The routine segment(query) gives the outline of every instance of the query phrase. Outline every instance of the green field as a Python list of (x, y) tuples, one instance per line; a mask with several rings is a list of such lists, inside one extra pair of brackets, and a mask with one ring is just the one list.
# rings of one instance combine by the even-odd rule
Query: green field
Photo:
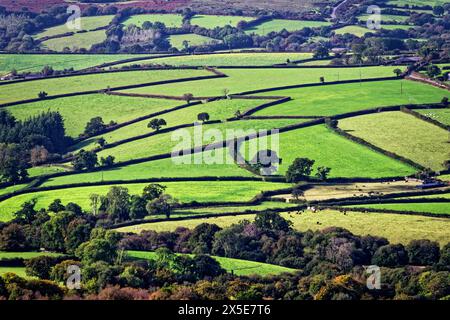
[(235, 66), (233, 65), (244, 66), (254, 65), (261, 66), (286, 63), (287, 60), (294, 61), (312, 58), (312, 53), (231, 53), (222, 53), (224, 54), (202, 55), (196, 55), (168, 57), (155, 59), (144, 60), (137, 62), (122, 64), (125, 65), (132, 65), (137, 63), (142, 64), (162, 64), (178, 66)]
[(386, 3), (397, 6), (404, 7), (407, 5), (412, 6), (423, 6), (428, 5), (433, 7), (437, 5), (442, 5), (449, 2), (447, 1), (449, 0), (390, 0)]
[(255, 19), (251, 17), (236, 16), (232, 16), (210, 15), (196, 15), (191, 18), (191, 25), (196, 25), (208, 29), (213, 29), (217, 27), (225, 27), (227, 24), (235, 28), (240, 21), (250, 21)]
[(325, 21), (318, 21), (296, 20), (274, 19), (269, 21), (268, 21), (246, 30), (246, 33), (250, 34), (253, 33), (260, 35), (264, 35), (268, 34), (272, 32), (279, 32), (284, 29), (288, 31), (293, 31), (300, 30), (307, 27), (312, 28), (321, 27), (330, 25), (330, 23)]
[(27, 184), (19, 184), (4, 188), (2, 188), (0, 190), (0, 195), (6, 194), (12, 192), (22, 189), (22, 188), (26, 187)]
[(327, 81), (349, 80), (353, 79), (387, 77), (394, 75), (393, 71), (396, 67), (365, 67), (361, 69), (357, 68), (341, 68), (338, 75), (334, 68), (288, 69), (220, 69), (229, 77), (210, 80), (179, 83), (175, 85), (170, 84), (127, 90), (125, 92), (179, 95), (189, 92), (197, 96), (212, 96), (223, 95), (223, 90), (228, 89), (230, 93), (238, 93), (244, 91), (299, 84), (319, 83), (320, 77), (324, 76)]
[(149, 71), (134, 71), (113, 73), (94, 74), (52, 79), (46, 79), (28, 82), (15, 83), (6, 85), (0, 87), (0, 104), (20, 100), (38, 98), (39, 91), (46, 91), (50, 96), (54, 95), (74, 92), (96, 90), (105, 90), (108, 86), (113, 87), (128, 85), (147, 83), (164, 80), (169, 80), (197, 76), (212, 75), (208, 72), (203, 70), (153, 70)]
[(23, 120), (31, 116), (39, 114), (48, 110), (60, 112), (64, 119), (65, 128), (68, 135), (75, 137), (84, 131), (86, 123), (93, 117), (101, 116), (107, 125), (111, 120), (119, 123), (156, 112), (171, 108), (183, 103), (182, 102), (171, 100), (133, 97), (115, 96), (103, 94), (96, 94), (92, 95), (84, 95), (37, 102), (9, 107), (7, 109), (18, 119)]
[[(224, 269), (228, 272), (240, 276), (246, 276), (255, 274), (263, 276), (272, 274), (274, 275), (289, 272), (287, 273), (292, 273), (298, 271), (294, 269), (271, 264), (231, 258), (215, 256), (212, 256), (221, 266)], [(127, 251), (126, 253), (128, 257), (135, 259), (152, 260), (156, 258), (156, 252), (138, 251)]]
[(68, 168), (62, 167), (64, 166), (52, 165), (45, 165), (41, 166), (34, 167), (27, 169), (27, 170), (30, 177), (34, 177), (42, 175), (55, 173), (68, 171)]
[(168, 39), (172, 47), (176, 48), (180, 50), (185, 48), (184, 43), (186, 40), (189, 46), (190, 47), (199, 46), (207, 44), (215, 43), (219, 43), (222, 41), (220, 40), (219, 40), (204, 36), (195, 34), (181, 34), (177, 35), (169, 35)]
[[(167, 187), (166, 192), (182, 202), (190, 202), (195, 200), (200, 202), (211, 201), (248, 201), (258, 194), (262, 191), (280, 189), (289, 187), (291, 184), (283, 183), (274, 183), (258, 181), (241, 181), (238, 183), (231, 181), (209, 181), (205, 182), (163, 182), (161, 184)], [(95, 193), (102, 195), (106, 194), (111, 186), (93, 186), (91, 187), (83, 187), (37, 192), (30, 194), (24, 194), (11, 198), (0, 203), (0, 221), (7, 221), (13, 218), (12, 214), (18, 210), (23, 202), (36, 198), (38, 202), (35, 208), (46, 208), (55, 199), (60, 198), (63, 204), (70, 202), (74, 202), (78, 204), (85, 210), (90, 210), (90, 204), (89, 195)], [(121, 186), (129, 188), (130, 194), (139, 194), (147, 184), (126, 184)]]
[(423, 115), (438, 121), (443, 124), (450, 125), (450, 108), (446, 108), (448, 109), (435, 109), (417, 110), (415, 110)]
[[(381, 22), (383, 25), (383, 22), (404, 22), (410, 17), (408, 16), (392, 15), (388, 14), (381, 14)], [(358, 18), (361, 21), (365, 22), (373, 15), (369, 14), (365, 14), (358, 16)]]
[(393, 81), (373, 82), (335, 85), (323, 87), (302, 88), (276, 91), (257, 95), (273, 95), (288, 96), (293, 99), (285, 103), (264, 109), (257, 112), (253, 115), (262, 116), (277, 115), (328, 116), (383, 106), (440, 102), (443, 96), (449, 95), (446, 90), (438, 88), (417, 82), (402, 80), (391, 80)]
[(441, 214), (450, 215), (450, 202), (446, 203), (409, 203), (379, 204), (375, 204), (355, 205), (349, 207), (357, 208), (380, 209), (396, 211), (405, 211), (424, 212), (437, 214)]
[(58, 253), (48, 252), (6, 252), (0, 251), (0, 260), (3, 259), (21, 258), (24, 259), (30, 259), (41, 256), (52, 256), (54, 257), (62, 255)]
[(141, 27), (143, 23), (147, 21), (152, 23), (159, 22), (164, 23), (166, 27), (173, 28), (177, 28), (182, 26), (182, 21), (183, 19), (181, 15), (175, 14), (143, 14), (139, 15), (134, 15), (130, 17), (122, 23), (126, 26), (133, 24), (137, 26)]
[[(378, 31), (376, 29), (372, 30), (365, 27), (354, 25), (349, 25), (351, 26), (347, 26), (334, 30), (335, 34), (339, 35), (343, 35), (347, 33), (352, 34), (358, 37), (362, 37), (363, 36), (367, 33), (374, 33)], [(398, 30), (396, 29), (407, 30), (412, 28), (415, 26), (404, 25), (400, 25), (396, 24), (396, 25), (381, 24), (381, 29), (388, 30)]]
[(345, 119), (339, 122), (340, 128), (377, 146), (412, 160), (426, 167), (436, 170), (442, 170), (444, 161), (448, 159), (448, 153), (444, 152), (448, 149), (448, 132), (443, 129), (416, 118), (410, 115), (400, 112), (386, 112)]
[[(93, 16), (81, 17), (81, 26), (80, 24), (81, 29), (77, 30), (71, 29), (65, 24), (53, 27), (48, 28), (34, 36), (37, 39), (63, 34), (70, 32), (87, 31), (107, 26), (112, 20), (114, 16), (112, 15), (107, 15), (103, 16)], [(105, 32), (103, 29), (103, 33)]]
[(274, 209), (281, 208), (287, 208), (297, 206), (297, 204), (275, 201), (267, 201), (257, 205), (251, 206), (225, 206), (205, 207), (196, 209), (192, 209), (176, 210), (176, 213), (183, 214), (212, 214), (229, 213), (233, 212), (238, 213), (243, 213), (250, 210), (253, 211), (258, 211)]
[(77, 33), (73, 35), (65, 37), (51, 39), (41, 42), (41, 48), (46, 49), (59, 52), (64, 51), (65, 48), (68, 48), (72, 51), (79, 49), (90, 49), (92, 45), (100, 43), (106, 40), (106, 35), (105, 30), (99, 30), (95, 31), (91, 31), (83, 33)]
[(0, 276), (1, 276), (7, 273), (13, 273), (19, 276), (24, 278), (28, 278), (25, 271), (25, 267), (0, 267)]
[[(450, 219), (418, 216), (412, 216), (396, 214), (348, 212), (345, 214), (331, 210), (326, 210), (314, 213), (310, 211), (306, 211), (300, 214), (290, 213), (283, 213), (282, 216), (292, 221), (294, 228), (300, 231), (315, 230), (320, 230), (330, 227), (341, 227), (346, 229), (359, 236), (370, 235), (385, 237), (392, 243), (398, 243), (407, 244), (414, 239), (428, 239), (439, 242), (443, 246), (449, 242), (450, 232)], [(226, 227), (245, 219), (252, 221), (256, 215), (243, 215), (239, 216), (232, 216), (203, 219), (197, 219), (178, 221), (173, 221), (154, 223), (150, 223), (116, 229), (121, 232), (132, 232), (139, 233), (144, 230), (154, 230), (159, 232), (166, 231), (173, 231), (179, 227), (193, 228), (202, 223), (218, 224), (221, 227)]]

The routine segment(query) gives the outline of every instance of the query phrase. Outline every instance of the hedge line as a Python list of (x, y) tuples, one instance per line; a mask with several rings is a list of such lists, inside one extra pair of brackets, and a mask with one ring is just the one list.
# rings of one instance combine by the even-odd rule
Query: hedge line
[(280, 99), (266, 103), (260, 105), (252, 108), (248, 109), (241, 114), (241, 116), (245, 117), (258, 111), (269, 107), (281, 104), (287, 102), (291, 100), (291, 97), (285, 97)]

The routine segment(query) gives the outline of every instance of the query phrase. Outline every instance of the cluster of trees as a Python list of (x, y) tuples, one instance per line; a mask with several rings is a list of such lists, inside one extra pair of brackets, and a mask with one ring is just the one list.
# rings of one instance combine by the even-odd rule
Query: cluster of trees
[[(305, 158), (296, 158), (293, 162), (288, 168), (285, 175), (287, 182), (291, 182), (296, 183), (302, 181), (308, 180), (313, 170), (313, 166), (316, 161), (311, 159)], [(322, 166), (319, 166), (316, 170), (315, 177), (320, 180), (324, 181), (328, 178), (331, 168)]]

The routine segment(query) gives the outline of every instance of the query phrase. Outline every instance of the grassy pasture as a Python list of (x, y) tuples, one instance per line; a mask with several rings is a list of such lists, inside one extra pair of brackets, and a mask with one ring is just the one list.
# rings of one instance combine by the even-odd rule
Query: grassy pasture
[(416, 111), (420, 113), (423, 115), (438, 121), (444, 124), (449, 125), (450, 125), (450, 109), (446, 108), (448, 109), (432, 109), (422, 110), (418, 110)]
[(0, 267), (0, 276), (1, 276), (7, 273), (13, 273), (23, 278), (29, 278), (26, 274), (25, 267)]
[(182, 103), (178, 101), (161, 99), (115, 96), (103, 94), (96, 94), (94, 95), (84, 95), (37, 102), (27, 104), (12, 106), (7, 108), (15, 117), (22, 120), (49, 110), (54, 111), (59, 111), (63, 117), (67, 134), (74, 137), (83, 132), (86, 124), (90, 119), (97, 116), (101, 116), (106, 124), (112, 120), (119, 123), (155, 112), (170, 108)]
[(96, 90), (106, 89), (108, 86), (112, 87), (137, 84), (181, 78), (210, 75), (209, 72), (202, 70), (153, 70), (149, 71), (134, 71), (113, 73), (93, 74), (61, 78), (45, 79), (28, 82), (14, 83), (6, 85), (0, 87), (0, 103), (5, 103), (20, 100), (38, 98), (39, 91), (44, 91), (51, 95), (63, 94), (72, 92)]
[(182, 213), (186, 214), (190, 213), (195, 214), (205, 214), (218, 213), (216, 214), (234, 212), (238, 213), (242, 213), (249, 210), (256, 211), (268, 210), (272, 209), (281, 208), (286, 208), (296, 206), (296, 204), (289, 203), (285, 202), (273, 201), (269, 201), (253, 206), (221, 206), (192, 209), (177, 210), (176, 212), (181, 214)]
[(62, 255), (58, 253), (48, 252), (6, 252), (0, 251), (0, 259), (23, 258), (21, 259), (30, 259), (41, 256), (50, 256), (54, 257)]
[(433, 7), (437, 5), (442, 5), (449, 2), (447, 1), (449, 0), (390, 0), (386, 3), (392, 5), (393, 5), (401, 7), (405, 7), (406, 5), (413, 6), (423, 6), (427, 5)]
[(40, 38), (58, 35), (70, 32), (85, 31), (91, 30), (106, 26), (112, 21), (114, 15), (107, 15), (103, 16), (95, 16), (81, 17), (81, 21), (80, 30), (75, 30), (71, 29), (65, 24), (60, 25), (53, 27), (48, 28), (34, 36), (36, 39), (40, 39)]
[(60, 166), (44, 166), (46, 165), (42, 166), (34, 167), (28, 169), (27, 171), (28, 171), (30, 177), (34, 177), (46, 174), (50, 174), (60, 172), (64, 172), (68, 169)]
[[(273, 274), (278, 274), (288, 272), (292, 273), (298, 271), (294, 269), (271, 264), (264, 263), (246, 260), (215, 256), (210, 256), (213, 258), (220, 264), (223, 269), (238, 276), (246, 276), (255, 274), (263, 276)], [(156, 258), (156, 252), (136, 251), (126, 251), (127, 256), (135, 259), (152, 260)]]
[(138, 15), (134, 15), (130, 17), (122, 23), (126, 26), (133, 24), (139, 27), (141, 27), (143, 23), (147, 21), (152, 23), (159, 22), (164, 23), (166, 27), (170, 28), (174, 28), (181, 27), (183, 19), (181, 15), (175, 14), (142, 14)]
[[(195, 200), (199, 202), (212, 201), (248, 201), (262, 191), (286, 188), (291, 185), (287, 183), (276, 183), (257, 181), (241, 181), (237, 183), (233, 181), (218, 181), (196, 182), (165, 182), (160, 184), (167, 186), (166, 193), (183, 202), (190, 202)], [(6, 200), (0, 203), (0, 221), (10, 221), (13, 217), (13, 213), (20, 209), (21, 204), (34, 198), (37, 199), (37, 203), (36, 208), (46, 208), (55, 199), (60, 198), (63, 204), (70, 202), (74, 202), (78, 204), (85, 210), (90, 210), (90, 204), (89, 195), (94, 193), (102, 195), (106, 194), (111, 186), (101, 186), (81, 187), (47, 191), (36, 192), (31, 194), (24, 194)], [(140, 194), (147, 184), (126, 184), (121, 186), (129, 188), (130, 194)]]
[(434, 170), (443, 170), (443, 161), (448, 160), (448, 154), (444, 151), (448, 149), (448, 132), (443, 129), (416, 118), (410, 115), (400, 112), (386, 112), (345, 119), (339, 122), (342, 129), (375, 145), (384, 149), (405, 157)]
[(264, 35), (268, 34), (272, 32), (279, 32), (285, 29), (288, 31), (293, 31), (300, 30), (307, 27), (312, 28), (321, 27), (330, 25), (330, 23), (325, 21), (316, 21), (298, 20), (276, 19), (268, 21), (246, 30), (246, 33), (250, 34), (253, 33), (260, 35)]
[(448, 203), (409, 203), (379, 204), (375, 204), (355, 205), (349, 207), (364, 209), (362, 208), (375, 209), (382, 209), (396, 211), (405, 211), (424, 212), (440, 214), (450, 215), (450, 202)]
[(132, 65), (137, 63), (144, 64), (164, 64), (178, 66), (218, 66), (241, 65), (245, 66), (250, 65), (255, 65), (260, 66), (286, 63), (287, 59), (291, 61), (301, 60), (305, 59), (312, 58), (312, 53), (231, 53), (221, 53), (223, 54), (199, 55), (179, 56), (154, 59), (131, 63), (127, 63), (122, 65)]
[(126, 90), (128, 92), (179, 95), (189, 92), (197, 96), (212, 96), (223, 95), (223, 91), (226, 87), (231, 93), (238, 93), (244, 91), (299, 84), (318, 83), (323, 75), (327, 81), (359, 79), (373, 78), (393, 76), (394, 67), (365, 67), (360, 70), (359, 68), (345, 68), (339, 69), (339, 78), (336, 69), (329, 68), (317, 69), (313, 68), (309, 69), (220, 69), (230, 77), (214, 79), (205, 81), (199, 81), (155, 86)]
[[(302, 88), (276, 91), (262, 94), (263, 95), (273, 95), (290, 96), (292, 100), (282, 104), (260, 110), (254, 114), (264, 116), (273, 115), (296, 115), (309, 116), (314, 115), (323, 116), (327, 116), (383, 106), (398, 105), (413, 103), (427, 103), (440, 102), (443, 96), (449, 95), (446, 90), (441, 89), (421, 83), (404, 80), (391, 80), (393, 81), (373, 82), (335, 85), (322, 87)], [(401, 86), (403, 90), (401, 94)]]
[[(320, 230), (330, 227), (341, 227), (347, 229), (357, 235), (373, 235), (385, 237), (392, 243), (398, 243), (407, 244), (414, 239), (428, 239), (439, 242), (442, 246), (446, 244), (450, 241), (450, 220), (443, 218), (437, 218), (417, 216), (410, 216), (397, 214), (369, 213), (348, 212), (345, 214), (332, 210), (326, 210), (314, 213), (310, 211), (306, 211), (300, 214), (290, 213), (282, 213), (282, 216), (292, 221), (294, 228), (300, 231), (315, 230)], [(117, 229), (119, 232), (130, 232), (139, 233), (144, 230), (154, 230), (159, 232), (166, 231), (173, 231), (178, 227), (194, 228), (201, 223), (205, 223), (216, 224), (222, 227), (226, 227), (245, 219), (252, 221), (254, 220), (255, 215), (241, 215), (237, 216), (218, 217), (203, 219), (197, 219), (144, 224)]]
[(255, 19), (253, 17), (235, 16), (211, 15), (196, 15), (191, 18), (191, 25), (196, 25), (208, 29), (213, 29), (217, 27), (225, 27), (227, 24), (235, 28), (240, 21), (250, 21)]
[[(381, 23), (386, 22), (404, 22), (410, 17), (408, 16), (404, 16), (385, 14), (381, 14)], [(358, 16), (358, 18), (361, 21), (365, 22), (373, 15), (369, 14), (365, 14)]]
[[(356, 25), (349, 25), (351, 26), (347, 26), (334, 30), (335, 34), (339, 35), (343, 35), (347, 33), (352, 34), (358, 37), (362, 37), (363, 36), (367, 33), (375, 33), (379, 30), (372, 30), (368, 28)], [(396, 29), (407, 30), (412, 28), (415, 26), (405, 25), (395, 25), (381, 24), (381, 29), (388, 30), (398, 30)]]
[[(279, 168), (279, 173), (284, 174), (289, 166), (296, 157), (304, 157), (316, 160), (314, 168), (321, 166), (331, 167), (330, 177), (361, 177), (374, 178), (400, 176), (408, 175), (415, 172), (414, 168), (408, 166), (400, 162), (373, 151), (366, 147), (353, 142), (334, 133), (324, 125), (320, 125), (282, 133), (279, 136), (279, 150), (278, 155), (282, 159), (282, 163)], [(255, 151), (251, 152), (247, 151), (245, 143), (242, 148), (246, 158), (250, 159), (254, 157)]]
[(172, 47), (176, 48), (180, 50), (184, 48), (184, 41), (187, 41), (190, 47), (196, 46), (200, 46), (206, 44), (214, 43), (216, 42), (220, 44), (221, 40), (215, 39), (208, 37), (200, 35), (194, 34), (180, 34), (178, 35), (170, 35), (168, 39)]
[(0, 195), (6, 194), (12, 192), (19, 190), (25, 187), (26, 187), (27, 184), (17, 184), (19, 185), (14, 185), (9, 187), (3, 188), (0, 189)]
[(73, 35), (65, 37), (59, 38), (50, 39), (42, 42), (41, 47), (54, 51), (60, 52), (64, 50), (64, 48), (75, 49), (85, 48), (86, 49), (90, 49), (92, 45), (103, 42), (106, 38), (105, 30), (99, 30), (95, 31), (91, 31), (82, 33), (77, 33)]

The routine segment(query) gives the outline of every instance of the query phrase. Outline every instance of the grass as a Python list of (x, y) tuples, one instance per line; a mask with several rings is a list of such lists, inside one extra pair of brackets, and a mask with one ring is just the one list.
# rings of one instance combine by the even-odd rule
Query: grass
[(448, 2), (447, 0), (390, 0), (386, 3), (393, 5), (401, 7), (405, 7), (406, 5), (413, 6), (419, 6), (419, 7), (423, 6), (428, 5), (433, 7), (437, 5), (442, 5)]
[(396, 67), (365, 67), (360, 70), (359, 68), (345, 68), (339, 69), (339, 78), (335, 69), (331, 68), (291, 69), (220, 69), (229, 77), (215, 79), (204, 81), (198, 81), (156, 86), (127, 90), (127, 92), (142, 93), (154, 93), (176, 95), (182, 95), (188, 92), (198, 96), (212, 96), (223, 95), (223, 91), (226, 87), (231, 93), (237, 93), (245, 91), (275, 87), (300, 84), (319, 83), (320, 77), (324, 76), (327, 81), (347, 80), (365, 78), (374, 78), (390, 76), (394, 75), (393, 71)]
[(180, 50), (184, 48), (184, 42), (187, 41), (189, 45), (189, 47), (199, 46), (212, 43), (218, 43), (222, 42), (219, 40), (204, 36), (195, 34), (180, 34), (178, 35), (169, 35), (168, 39), (172, 47), (176, 48)]
[[(305, 59), (312, 58), (312, 53), (232, 53), (234, 54), (226, 53), (221, 54), (203, 55), (193, 55), (177, 57), (168, 57), (141, 61), (137, 63), (144, 64), (164, 64), (178, 66), (235, 66), (233, 65), (244, 66), (252, 65), (260, 66), (286, 63), (287, 59), (291, 61), (301, 60)], [(137, 62), (124, 64), (125, 65), (129, 65), (136, 64)]]
[(380, 209), (396, 211), (403, 211), (424, 212), (438, 214), (450, 215), (450, 202), (448, 203), (405, 203), (383, 204), (376, 204), (354, 205), (349, 207), (357, 208)]
[[(446, 90), (420, 83), (404, 80), (394, 80), (388, 81), (333, 85), (322, 87), (302, 88), (276, 91), (262, 94), (263, 95), (273, 95), (290, 96), (292, 100), (282, 104), (260, 110), (254, 115), (262, 116), (275, 115), (328, 116), (383, 106), (424, 103), (440, 102), (443, 96), (449, 95)], [(403, 92), (400, 93), (402, 87)]]
[[(258, 181), (242, 181), (238, 183), (231, 181), (218, 181), (196, 182), (163, 182), (161, 184), (167, 187), (166, 192), (182, 202), (190, 202), (195, 200), (199, 202), (212, 201), (248, 201), (262, 191), (279, 189), (289, 187), (291, 184), (283, 183), (274, 183)], [(78, 204), (85, 210), (90, 210), (90, 204), (89, 195), (94, 193), (102, 195), (106, 194), (111, 186), (102, 186), (80, 187), (38, 192), (20, 195), (6, 200), (0, 203), (0, 221), (10, 221), (13, 217), (13, 213), (19, 209), (21, 204), (34, 198), (38, 199), (36, 208), (47, 208), (50, 203), (55, 199), (61, 199), (62, 203), (74, 202)], [(147, 184), (126, 184), (121, 186), (129, 189), (130, 194), (140, 194)]]
[(95, 29), (109, 25), (115, 15), (106, 15), (104, 16), (95, 16), (81, 17), (81, 26), (80, 24), (81, 29), (77, 30), (71, 29), (65, 24), (60, 25), (53, 27), (48, 28), (34, 36), (35, 39), (40, 39), (40, 38), (53, 36), (63, 34), (70, 32), (87, 31)]
[(250, 34), (253, 33), (260, 35), (264, 35), (268, 34), (272, 32), (279, 32), (284, 29), (288, 31), (293, 31), (300, 30), (306, 27), (311, 28), (321, 27), (330, 25), (330, 23), (325, 21), (318, 21), (296, 20), (274, 19), (269, 21), (268, 21), (246, 30), (246, 33)]
[(1, 188), (0, 191), (0, 195), (6, 194), (12, 192), (19, 190), (27, 186), (27, 184), (18, 184), (20, 185), (9, 186), (11, 187)]
[(412, 160), (426, 167), (436, 170), (443, 170), (443, 161), (448, 160), (448, 154), (444, 151), (448, 150), (448, 132), (441, 128), (401, 112), (385, 112), (350, 118), (340, 121), (340, 128), (377, 146)]
[(159, 22), (164, 23), (165, 26), (169, 28), (177, 28), (182, 26), (182, 21), (183, 19), (181, 15), (175, 14), (143, 14), (139, 15), (134, 15), (130, 17), (122, 23), (126, 26), (133, 24), (137, 26), (141, 27), (143, 23), (147, 21), (152, 23)]
[(59, 38), (50, 39), (42, 42), (41, 45), (44, 49), (47, 49), (58, 52), (62, 52), (66, 47), (73, 51), (77, 49), (91, 49), (92, 45), (97, 44), (103, 42), (107, 38), (105, 30), (98, 30), (96, 31), (91, 31), (83, 33), (77, 33), (73, 35), (65, 37)]
[[(392, 243), (397, 243), (408, 244), (411, 240), (418, 239), (428, 239), (439, 242), (442, 246), (448, 243), (450, 238), (450, 219), (395, 214), (371, 213), (347, 212), (346, 215), (337, 211), (329, 210), (326, 210), (314, 213), (310, 211), (306, 211), (300, 214), (284, 213), (280, 215), (292, 221), (294, 228), (300, 231), (315, 230), (322, 230), (329, 227), (341, 227), (347, 229), (353, 233), (360, 236), (371, 235), (385, 237)], [(166, 231), (173, 231), (179, 227), (193, 228), (202, 223), (218, 224), (221, 227), (226, 227), (245, 219), (252, 221), (256, 215), (242, 215), (240, 216), (232, 216), (203, 219), (197, 219), (178, 221), (171, 221), (145, 224), (117, 229), (122, 232), (132, 232), (139, 233), (144, 230), (154, 230), (159, 232)]]
[(1, 276), (7, 273), (13, 273), (23, 278), (29, 278), (26, 273), (25, 269), (27, 269), (24, 267), (0, 267), (0, 276)]
[(236, 212), (237, 213), (243, 213), (250, 210), (253, 211), (258, 211), (274, 209), (279, 208), (286, 208), (296, 206), (298, 205), (290, 203), (277, 201), (269, 201), (253, 206), (223, 206), (207, 207), (195, 209), (191, 209), (177, 210), (176, 213), (183, 214), (215, 214)]
[(37, 102), (9, 107), (7, 109), (18, 119), (23, 120), (48, 110), (57, 111), (63, 116), (67, 135), (75, 137), (84, 131), (87, 122), (94, 117), (101, 116), (106, 124), (112, 121), (119, 123), (166, 109), (171, 108), (182, 103), (182, 102), (171, 100), (131, 97), (117, 96), (102, 94), (96, 94), (92, 95), (84, 95)]
[[(108, 62), (111, 62), (140, 56), (138, 55), (132, 55), (118, 54), (113, 55), (101, 54), (97, 55), (91, 54), (53, 54), (49, 55), (41, 54), (26, 54), (22, 55), (16, 54), (0, 54), (0, 75), (8, 74), (13, 68), (18, 72), (37, 72), (42, 70), (46, 65), (51, 66), (55, 70), (61, 70), (73, 68), (76, 70), (83, 69)], [(145, 57), (149, 55), (141, 55)]]
[[(376, 152), (336, 134), (324, 125), (317, 126), (281, 133), (278, 138), (279, 142), (279, 150), (278, 155), (282, 159), (282, 163), (279, 168), (279, 173), (283, 174), (296, 157), (304, 157), (315, 160), (314, 168), (323, 166), (331, 168), (330, 177), (357, 177), (374, 178), (400, 176), (410, 175), (415, 172), (414, 168)], [(253, 158), (255, 151), (252, 154), (245, 153), (246, 158)], [(242, 150), (246, 150), (245, 145)], [(312, 174), (316, 174), (314, 169)]]
[(251, 21), (255, 19), (251, 17), (235, 16), (211, 15), (195, 15), (191, 20), (191, 25), (196, 25), (208, 29), (213, 29), (217, 27), (225, 27), (227, 24), (235, 28), (240, 21)]
[[(223, 269), (238, 276), (247, 276), (255, 274), (259, 275), (264, 276), (272, 274), (275, 275), (288, 272), (288, 273), (292, 273), (298, 271), (295, 269), (289, 268), (276, 265), (259, 262), (224, 257), (214, 256), (210, 256), (214, 259), (220, 264)], [(127, 256), (136, 259), (149, 260), (153, 260), (157, 257), (155, 252), (139, 251), (126, 251)]]
[(446, 108), (448, 109), (436, 109), (416, 110), (416, 111), (428, 117), (447, 125), (450, 125), (450, 108)]
[(108, 86), (113, 87), (146, 83), (164, 80), (169, 80), (189, 77), (210, 75), (209, 72), (202, 70), (152, 70), (150, 71), (134, 71), (113, 73), (95, 74), (49, 79), (38, 80), (29, 82), (14, 83), (6, 85), (0, 86), (0, 103), (5, 103), (20, 100), (38, 98), (38, 92), (43, 91), (47, 92), (49, 96), (74, 92), (106, 89)]
[(54, 257), (62, 255), (58, 253), (48, 252), (4, 252), (0, 251), (0, 259), (10, 259), (15, 258), (30, 259), (41, 256), (50, 256)]
[(42, 166), (34, 167), (27, 169), (27, 170), (30, 177), (36, 177), (42, 175), (55, 173), (68, 171), (68, 169), (64, 167), (56, 165), (51, 165), (47, 166)]
[[(374, 29), (376, 30), (369, 29), (365, 27), (354, 25), (349, 25), (351, 26), (347, 26), (334, 30), (335, 34), (339, 35), (343, 35), (347, 33), (352, 34), (358, 37), (362, 37), (367, 33), (374, 33), (378, 31), (378, 30)], [(408, 30), (414, 27), (415, 26), (403, 25), (394, 25), (382, 24), (380, 29), (389, 30), (395, 30), (399, 29), (404, 30)]]
[[(381, 14), (381, 22), (383, 25), (383, 22), (404, 22), (410, 17), (408, 16), (404, 16), (385, 14)], [(373, 15), (369, 14), (365, 14), (358, 16), (358, 18), (361, 21), (365, 22)]]

